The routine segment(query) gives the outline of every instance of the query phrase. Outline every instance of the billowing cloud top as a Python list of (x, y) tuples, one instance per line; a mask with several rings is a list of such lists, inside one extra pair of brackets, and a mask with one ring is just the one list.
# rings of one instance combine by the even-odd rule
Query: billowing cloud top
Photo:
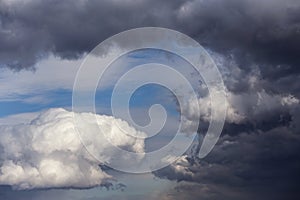
[[(95, 127), (99, 125), (100, 131), (105, 131), (108, 136), (113, 135), (110, 142), (119, 147), (126, 147), (134, 152), (143, 152), (144, 145), (144, 141), (135, 139), (123, 133), (124, 129), (130, 131), (134, 134), (137, 133), (135, 129), (130, 127), (127, 123), (119, 119), (107, 116), (96, 115), (99, 124), (90, 124), (91, 118), (96, 117), (92, 113), (82, 113), (81, 116), (83, 120), (80, 126), (84, 128), (88, 134), (84, 138), (90, 141), (94, 141), (89, 145), (93, 145), (94, 152), (102, 156), (103, 162), (97, 160), (87, 152), (82, 144), (78, 135), (76, 132), (73, 117), (73, 113), (63, 109), (50, 109), (37, 117), (28, 124), (20, 124), (16, 125), (0, 126), (0, 185), (10, 185), (17, 189), (48, 188), (62, 188), (60, 187), (85, 188), (105, 184), (113, 177), (102, 171), (99, 165), (104, 163), (108, 163), (112, 157), (117, 158), (118, 154), (109, 149), (109, 145), (105, 142), (105, 138), (101, 138)], [(118, 128), (122, 126), (122, 131)]]

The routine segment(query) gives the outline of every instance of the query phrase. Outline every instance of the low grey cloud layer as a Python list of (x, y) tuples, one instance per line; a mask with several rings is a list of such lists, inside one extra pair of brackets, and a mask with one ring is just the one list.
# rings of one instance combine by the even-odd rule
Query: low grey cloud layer
[(30, 68), (40, 59), (51, 53), (64, 58), (76, 58), (84, 52), (88, 52), (100, 42), (112, 35), (131, 28), (146, 26), (158, 26), (175, 29), (189, 35), (205, 46), (220, 52), (234, 55), (241, 64), (246, 65), (254, 61), (259, 62), (265, 65), (262, 72), (270, 78), (275, 78), (283, 74), (292, 73), (298, 69), (295, 65), (299, 65), (299, 48), (300, 44), (299, 33), (299, 15), (300, 3), (295, 0), (282, 1), (278, 0), (265, 0), (261, 1), (255, 0), (231, 0), (223, 1), (219, 0), (207, 1), (149, 1), (106, 1), (82, 0), (74, 2), (69, 0), (59, 1), (54, 0), (48, 1), (25, 1), (21, 0), (13, 1), (4, 0), (0, 2), (1, 65), (11, 67), (15, 69)]

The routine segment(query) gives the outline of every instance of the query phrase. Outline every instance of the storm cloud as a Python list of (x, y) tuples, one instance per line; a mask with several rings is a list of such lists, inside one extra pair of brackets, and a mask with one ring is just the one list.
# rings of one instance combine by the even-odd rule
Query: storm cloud
[(69, 0), (59, 1), (55, 0), (47, 1), (13, 1), (1, 0), (0, 5), (0, 44), (1, 66), (7, 66), (15, 69), (32, 68), (37, 61), (51, 54), (70, 59), (79, 57), (85, 52), (89, 52), (100, 42), (114, 34), (132, 28), (147, 26), (157, 26), (175, 29), (184, 33), (199, 41), (202, 45), (215, 51), (234, 56), (243, 67), (249, 67), (249, 63), (258, 62), (264, 65), (262, 72), (269, 79), (273, 79), (284, 74), (298, 72), (300, 45), (299, 17), (300, 3), (294, 0), (283, 1), (279, 0), (265, 0), (261, 1), (255, 0), (235, 0), (191, 1), (187, 0), (165, 1), (134, 1), (130, 0), (120, 1), (106, 1), (82, 0), (74, 2)]
[[(220, 140), (210, 154), (200, 161), (196, 156), (197, 146), (173, 164), (154, 173), (157, 177), (180, 182), (174, 191), (167, 191), (159, 198), (172, 199), (264, 199), (296, 199), (300, 195), (298, 190), (300, 162), (300, 108), (299, 104), (300, 94), (300, 1), (296, 0), (169, 0), (164, 1), (154, 0), (135, 1), (131, 0), (105, 0), (101, 1), (91, 0), (52, 0), (46, 1), (0, 0), (0, 67), (11, 69), (9, 76), (16, 76), (15, 71), (36, 69), (36, 64), (47, 58), (57, 58), (62, 61), (79, 59), (101, 42), (113, 35), (128, 29), (149, 26), (170, 28), (188, 35), (204, 46), (215, 62), (221, 72), (228, 96), (227, 100), (229, 105), (225, 125)], [(0, 155), (0, 184), (10, 185), (18, 189), (62, 187), (89, 187), (99, 185), (110, 179), (110, 175), (97, 166), (102, 163), (90, 160), (81, 150), (77, 143), (67, 147), (58, 141), (61, 131), (55, 132), (59, 137), (48, 140), (47, 135), (58, 126), (68, 121), (70, 112), (58, 109), (48, 111), (30, 124), (14, 126), (1, 126)], [(205, 132), (210, 114), (208, 94), (199, 98), (197, 102), (191, 102), (185, 107), (187, 117), (190, 121), (189, 125), (193, 125), (193, 105), (199, 104), (202, 112), (199, 130), (199, 146)], [(66, 166), (70, 168), (67, 181), (61, 182), (58, 177), (56, 182), (46, 182)], [(68, 79), (68, 83), (50, 80), (49, 88), (67, 86), (71, 88), (72, 78), (63, 77), (64, 81)], [(139, 144), (134, 151), (142, 151), (142, 142), (127, 138), (120, 146)], [(44, 174), (42, 168), (51, 165), (58, 167), (56, 172)], [(42, 77), (40, 82), (45, 84), (45, 76), (50, 77), (48, 71), (44, 69), (43, 73), (34, 75)], [(60, 71), (57, 64), (56, 71), (52, 68), (53, 76), (59, 72), (70, 75), (71, 70)], [(15, 87), (4, 86), (2, 93), (7, 95), (6, 90), (16, 92)], [(24, 79), (33, 88), (36, 83), (30, 76)], [(17, 86), (23, 92), (26, 88), (21, 80)], [(88, 167), (93, 171), (80, 170), (78, 164)], [(105, 121), (126, 123), (101, 116)], [(75, 139), (71, 137), (67, 142), (73, 143)], [(57, 124), (56, 116), (62, 116)], [(82, 177), (74, 176), (81, 172)], [(2, 78), (4, 83), (10, 80)], [(79, 152), (80, 157), (73, 156)], [(67, 134), (73, 134), (66, 129)], [(34, 158), (27, 156), (38, 155)], [(105, 153), (101, 147), (100, 152)], [(18, 177), (14, 176), (17, 171)]]
[[(297, 188), (300, 176), (298, 171), (300, 164), (299, 146), (300, 138), (299, 134), (295, 134), (286, 127), (279, 127), (266, 132), (258, 131), (250, 133), (242, 133), (236, 136), (223, 136), (211, 153), (205, 158), (201, 160), (193, 158), (189, 156), (184, 156), (175, 163), (161, 170), (154, 172), (158, 177), (165, 178), (176, 181), (183, 182), (177, 187), (179, 194), (173, 191), (174, 199), (195, 199), (199, 198), (210, 199), (217, 199), (221, 198), (226, 199), (297, 199), (299, 192)], [(186, 186), (186, 183), (195, 183), (191, 185)], [(178, 198), (178, 194), (182, 195)]]

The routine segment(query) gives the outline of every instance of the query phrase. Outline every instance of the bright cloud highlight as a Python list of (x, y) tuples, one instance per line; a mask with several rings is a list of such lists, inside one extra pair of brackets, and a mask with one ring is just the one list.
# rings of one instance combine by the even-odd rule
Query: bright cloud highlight
[[(114, 178), (99, 167), (102, 162), (96, 159), (88, 153), (82, 144), (76, 131), (72, 113), (64, 109), (59, 108), (57, 109), (51, 109), (42, 113), (28, 124), (24, 124), (0, 126), (0, 185), (10, 185), (17, 189), (50, 188), (64, 188), (68, 187), (75, 188), (86, 188), (100, 185), (104, 185)], [(94, 153), (98, 153), (105, 163), (109, 163), (112, 158), (118, 158), (118, 156), (114, 151), (110, 149), (106, 139), (102, 137), (99, 131), (105, 131), (106, 135), (110, 136), (110, 142), (119, 147), (124, 147), (130, 151), (142, 153), (144, 150), (144, 141), (125, 134), (121, 131), (130, 131), (134, 134), (142, 134), (129, 126), (127, 122), (108, 116), (95, 115), (99, 124), (90, 123), (95, 116), (93, 113), (81, 113), (83, 121), (78, 125), (85, 129), (87, 133), (84, 138), (88, 141), (94, 141), (89, 145), (93, 145)]]

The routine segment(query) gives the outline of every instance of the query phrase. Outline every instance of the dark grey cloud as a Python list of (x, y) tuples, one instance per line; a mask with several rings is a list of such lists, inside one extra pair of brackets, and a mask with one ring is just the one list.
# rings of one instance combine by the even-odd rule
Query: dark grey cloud
[(207, 47), (219, 52), (235, 56), (239, 63), (245, 67), (253, 62), (263, 63), (262, 74), (268, 78), (273, 79), (283, 75), (298, 72), (300, 43), (299, 31), (300, 23), (300, 2), (293, 0), (284, 1), (276, 0), (241, 0), (184, 1), (179, 0), (173, 1), (133, 1), (129, 0), (123, 1), (99, 1), (91, 0), (74, 2), (69, 0), (59, 1), (55, 0), (47, 1), (19, 1), (11, 2), (4, 0), (0, 2), (0, 28), (0, 55), (1, 65), (17, 69), (28, 68), (33, 66), (36, 61), (52, 53), (64, 58), (76, 58), (89, 51), (100, 42), (112, 35), (127, 29), (144, 26), (159, 26), (176, 29), (191, 36)]
[[(158, 177), (181, 182), (176, 188), (169, 192), (172, 199), (262, 199), (297, 199), (299, 195), (297, 188), (299, 184), (300, 155), (299, 151), (300, 143), (299, 126), (300, 112), (299, 99), (293, 96), (299, 95), (299, 90), (291, 89), (289, 84), (283, 85), (262, 78), (261, 70), (256, 64), (246, 72), (232, 58), (214, 56), (224, 76), (224, 80), (228, 90), (229, 110), (224, 128), (220, 140), (209, 155), (201, 160), (197, 157), (203, 136), (206, 132), (207, 122), (202, 123), (199, 129), (200, 139), (191, 152), (175, 163), (154, 173)], [(296, 81), (292, 75), (285, 78)], [(273, 83), (274, 89), (270, 89)]]
[[(280, 80), (278, 81), (269, 81), (263, 78), (261, 74), (261, 69), (258, 64), (254, 64), (250, 70), (246, 71), (242, 69), (235, 59), (216, 53), (211, 53), (211, 54), (222, 74), (227, 91), (227, 99), (228, 105), (227, 116), (224, 128), (222, 134), (236, 135), (242, 132), (249, 132), (257, 130), (266, 131), (283, 126), (290, 126), (290, 123), (298, 124), (292, 119), (297, 117), (297, 111), (299, 108), (299, 97), (300, 91), (295, 76), (288, 76), (284, 79), (291, 79), (288, 81), (294, 82), (295, 87), (291, 89), (291, 84), (286, 84), (282, 85)], [(210, 116), (209, 103), (209, 93), (205, 93), (205, 95), (201, 96), (198, 101), (201, 107), (201, 117), (199, 130), (199, 134), (206, 133), (209, 119), (207, 116)], [(199, 120), (192, 117), (195, 116), (193, 107), (196, 102), (190, 102), (185, 110), (184, 115), (189, 116), (191, 121)]]
[[(203, 41), (206, 45), (222, 52), (226, 51), (236, 56), (240, 63), (244, 65), (253, 60), (265, 64), (263, 72), (269, 73), (268, 67), (273, 67), (273, 65), (280, 65), (279, 69), (274, 70), (272, 74), (273, 78), (280, 76), (284, 73), (288, 73), (293, 70), (289, 67), (299, 64), (299, 36), (299, 2), (295, 1), (266, 0), (262, 1), (252, 1), (248, 0), (238, 1), (234, 0), (224, 1), (213, 0), (215, 1), (196, 2), (190, 3), (190, 7), (191, 12), (181, 19), (188, 22), (189, 18), (193, 18), (198, 21), (192, 25), (189, 31), (193, 35)], [(182, 23), (187, 26), (188, 23)]]
[(50, 53), (53, 53), (63, 58), (76, 58), (84, 53), (89, 51), (102, 41), (107, 38), (121, 31), (136, 27), (155, 25), (157, 22), (172, 18), (167, 14), (178, 4), (174, 0), (174, 5), (167, 2), (163, 3), (156, 1), (146, 1), (142, 2), (128, 1), (76, 1), (76, 2), (68, 0), (62, 1), (52, 0), (50, 1), (19, 1), (13, 2), (5, 1), (1, 1), (0, 7), (1, 25), (0, 37), (1, 65), (9, 66), (15, 69), (19, 69), (32, 67), (36, 61)]
[[(184, 157), (174, 164), (154, 173), (159, 177), (179, 181), (185, 181), (199, 184), (192, 187), (197, 188), (199, 191), (194, 198), (209, 194), (213, 195), (205, 199), (219, 199), (222, 197), (226, 199), (297, 199), (299, 195), (298, 187), (300, 178), (299, 170), (300, 164), (300, 135), (292, 132), (291, 129), (284, 127), (279, 127), (265, 132), (259, 131), (240, 134), (236, 136), (223, 136), (212, 152), (207, 157), (202, 160), (194, 160), (190, 157)], [(206, 191), (200, 192), (200, 190), (205, 185)], [(188, 194), (188, 189), (184, 194)], [(180, 189), (187, 190), (184, 187)]]

